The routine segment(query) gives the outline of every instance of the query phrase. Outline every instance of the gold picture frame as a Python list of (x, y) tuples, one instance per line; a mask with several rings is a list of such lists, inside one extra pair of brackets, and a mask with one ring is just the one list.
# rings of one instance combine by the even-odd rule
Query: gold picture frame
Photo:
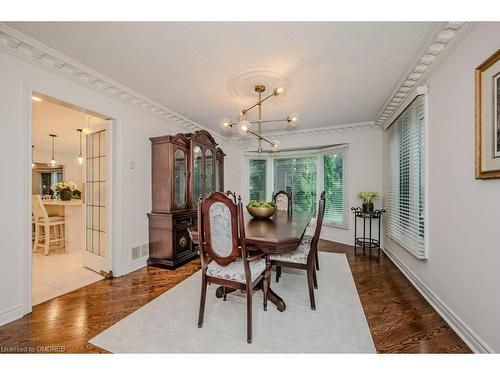
[(475, 69), (475, 73), (476, 83), (475, 87), (476, 107), (475, 111), (476, 129), (476, 179), (489, 179), (500, 178), (500, 49)]

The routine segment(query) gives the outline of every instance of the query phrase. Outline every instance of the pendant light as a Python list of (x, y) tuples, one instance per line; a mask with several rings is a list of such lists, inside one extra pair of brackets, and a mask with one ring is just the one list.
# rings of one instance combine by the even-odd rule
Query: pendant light
[(31, 162), (32, 160), (31, 166), (33, 170), (36, 166), (36, 163), (35, 165), (33, 157), (34, 151), (34, 145), (32, 145)]
[(55, 150), (54, 142), (57, 135), (53, 134), (49, 134), (49, 135), (52, 139), (52, 155), (51, 160), (47, 163), (49, 167), (54, 168), (55, 168), (59, 165), (58, 164), (55, 158), (55, 154), (54, 150)]
[(79, 138), (80, 136), (79, 143), (79, 155), (77, 159), (79, 164), (82, 165), (84, 160), (83, 156), (82, 155), (82, 133), (83, 129), (76, 129), (79, 133)]

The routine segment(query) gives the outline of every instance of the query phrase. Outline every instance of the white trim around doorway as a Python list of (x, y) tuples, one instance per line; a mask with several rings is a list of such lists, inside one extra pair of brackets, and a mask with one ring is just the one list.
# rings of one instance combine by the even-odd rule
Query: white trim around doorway
[[(21, 255), (22, 264), (21, 279), (23, 294), (21, 309), (23, 315), (30, 313), (32, 309), (32, 262), (31, 229), (32, 225), (31, 214), (31, 198), (32, 192), (31, 188), (32, 180), (31, 163), (32, 141), (32, 96), (34, 92), (65, 102), (90, 112), (99, 113), (102, 112), (84, 105), (80, 106), (73, 98), (68, 98), (64, 92), (51, 90), (44, 87), (38, 87), (26, 82), (23, 85), (23, 103), (22, 120), (24, 124), (23, 130), (25, 142), (22, 153), (23, 163), (25, 170), (21, 188), (24, 198), (21, 203), (21, 208), (26, 214), (23, 223), (23, 232), (25, 233)], [(120, 185), (115, 182), (121, 177), (117, 166), (119, 151), (118, 147), (119, 143), (121, 121), (119, 117), (106, 114), (111, 120), (109, 135), (112, 140), (108, 160), (112, 167), (112, 173), (109, 179), (110, 201), (107, 214), (111, 219), (108, 223), (108, 249), (111, 249), (111, 269), (114, 275), (118, 276), (122, 274), (122, 268), (119, 251), (119, 241), (121, 229), (119, 198), (121, 194)]]

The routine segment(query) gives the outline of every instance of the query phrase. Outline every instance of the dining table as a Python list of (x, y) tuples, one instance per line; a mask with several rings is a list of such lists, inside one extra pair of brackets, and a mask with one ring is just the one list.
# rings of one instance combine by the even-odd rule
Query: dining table
[[(265, 275), (268, 280), (271, 280), (271, 265), (270, 254), (289, 252), (297, 248), (314, 214), (305, 212), (293, 213), (286, 211), (277, 211), (274, 215), (266, 219), (253, 218), (248, 212), (244, 212), (245, 234), (245, 243), (248, 250), (259, 251), (265, 253), (266, 265)], [(269, 285), (268, 290), (268, 300), (275, 305), (280, 312), (286, 311), (286, 303)], [(198, 244), (198, 238), (197, 227), (190, 228), (190, 235), (194, 244)], [(216, 291), (217, 298), (222, 298), (224, 294), (223, 287), (218, 287)], [(237, 289), (226, 288), (226, 294), (233, 292)], [(260, 289), (264, 286), (259, 285)]]

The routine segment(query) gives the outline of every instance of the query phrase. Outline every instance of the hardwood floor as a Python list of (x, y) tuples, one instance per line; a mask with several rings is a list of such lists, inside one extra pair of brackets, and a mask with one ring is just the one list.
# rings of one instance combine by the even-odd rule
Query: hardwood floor
[[(103, 280), (33, 307), (32, 313), (20, 319), (0, 327), (0, 352), (54, 352), (99, 353), (105, 351), (88, 343), (90, 339), (188, 277), (200, 268), (199, 260), (195, 260), (173, 271), (150, 267), (146, 267), (122, 277), (109, 280)], [(469, 349), (425, 300), (389, 259), (383, 255), (378, 263), (376, 256), (353, 255), (352, 247), (322, 240), (319, 247), (322, 251), (346, 253), (377, 351), (381, 353), (470, 353)]]

